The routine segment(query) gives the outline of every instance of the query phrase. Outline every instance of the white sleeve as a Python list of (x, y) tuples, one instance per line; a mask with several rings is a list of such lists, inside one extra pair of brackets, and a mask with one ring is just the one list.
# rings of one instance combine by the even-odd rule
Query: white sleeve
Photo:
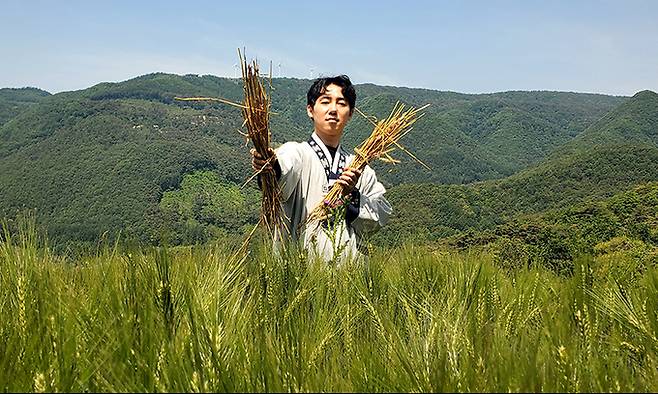
[(300, 176), (302, 168), (301, 144), (296, 142), (287, 142), (278, 148), (276, 151), (277, 160), (281, 169), (281, 175), (279, 179), (279, 184), (281, 191), (282, 203), (288, 200), (297, 186)]
[(357, 184), (360, 194), (359, 215), (351, 224), (352, 228), (361, 235), (365, 235), (370, 233), (374, 233), (387, 223), (389, 218), (392, 213), (392, 208), (388, 201), (383, 197), (386, 190), (382, 184), (377, 180), (374, 170), (368, 166), (366, 166)]

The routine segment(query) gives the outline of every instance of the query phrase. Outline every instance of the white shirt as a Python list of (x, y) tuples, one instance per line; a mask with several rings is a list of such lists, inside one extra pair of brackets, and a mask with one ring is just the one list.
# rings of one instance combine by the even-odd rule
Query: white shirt
[[(359, 248), (365, 246), (365, 238), (379, 229), (387, 222), (393, 209), (384, 197), (385, 189), (377, 180), (374, 170), (369, 166), (365, 167), (356, 185), (360, 193), (359, 210), (358, 217), (348, 224), (343, 217), (333, 225), (328, 227), (316, 222), (304, 223), (309, 213), (322, 201), (333, 183), (328, 176), (337, 177), (342, 170), (341, 165), (348, 166), (355, 156), (339, 146), (333, 159), (326, 147), (314, 132), (310, 142), (288, 142), (276, 150), (277, 159), (281, 168), (279, 182), (285, 216), (286, 234), (294, 241), (303, 240), (303, 244), (310, 254), (321, 258), (328, 262), (341, 263), (348, 259), (355, 259), (361, 256)], [(278, 233), (277, 242), (289, 237)], [(326, 158), (324, 165), (321, 156)]]

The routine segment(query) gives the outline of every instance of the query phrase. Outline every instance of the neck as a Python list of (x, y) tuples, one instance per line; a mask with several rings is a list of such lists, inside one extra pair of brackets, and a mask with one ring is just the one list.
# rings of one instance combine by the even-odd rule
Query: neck
[(338, 147), (340, 143), (340, 136), (331, 136), (321, 133), (320, 133), (316, 130), (315, 129), (316, 134), (324, 144), (326, 146), (334, 148)]

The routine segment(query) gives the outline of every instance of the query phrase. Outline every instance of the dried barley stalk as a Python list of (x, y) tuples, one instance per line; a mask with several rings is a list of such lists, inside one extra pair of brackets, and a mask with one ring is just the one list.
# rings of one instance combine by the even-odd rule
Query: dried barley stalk
[[(275, 158), (270, 148), (271, 136), (269, 125), (271, 98), (267, 93), (260, 77), (258, 63), (254, 60), (251, 65), (247, 63), (239, 51), (242, 73), (244, 99), (241, 108), (247, 132), (247, 136), (252, 142), (256, 151), (268, 162)], [(284, 214), (281, 202), (280, 190), (276, 176), (273, 171), (260, 171), (262, 192), (261, 211), (261, 222), (271, 234), (282, 228)]]
[[(420, 162), (419, 160), (397, 142), (410, 131), (414, 123), (424, 115), (419, 112), (427, 108), (429, 104), (417, 109), (412, 108), (406, 109), (404, 104), (397, 102), (391, 113), (387, 118), (376, 123), (371, 135), (359, 146), (354, 150), (356, 155), (348, 167), (363, 171), (366, 165), (377, 159), (392, 163), (400, 162), (391, 157), (390, 153), (397, 148), (403, 151)], [(341, 184), (334, 183), (325, 198), (308, 216), (306, 223), (317, 222), (327, 219), (332, 214), (332, 210), (346, 202), (345, 192)]]
[[(238, 50), (242, 70), (242, 74), (244, 98), (242, 103), (236, 103), (232, 101), (220, 98), (196, 97), (183, 98), (175, 96), (175, 100), (186, 101), (215, 101), (241, 108), (244, 121), (243, 125), (247, 127), (247, 134), (242, 133), (247, 139), (251, 140), (257, 152), (267, 161), (271, 161), (274, 157), (270, 148), (271, 134), (269, 127), (269, 119), (271, 112), (271, 98), (267, 93), (260, 77), (258, 63), (254, 60), (251, 65), (247, 63), (241, 52)], [(284, 214), (281, 202), (280, 190), (276, 176), (273, 171), (262, 171), (255, 174), (245, 182), (245, 185), (255, 177), (260, 174), (262, 194), (260, 221), (273, 237), (276, 231), (287, 230), (284, 225)]]

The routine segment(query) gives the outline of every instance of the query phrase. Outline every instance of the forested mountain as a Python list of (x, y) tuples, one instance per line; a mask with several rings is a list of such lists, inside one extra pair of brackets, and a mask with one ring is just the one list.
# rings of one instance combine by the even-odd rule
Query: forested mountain
[(36, 88), (0, 88), (0, 127), (10, 119), (14, 117), (31, 105), (39, 102), (44, 98), (50, 96), (50, 93)]
[(503, 179), (463, 185), (411, 184), (397, 186), (388, 195), (398, 211), (392, 222), (379, 236), (392, 243), (408, 237), (423, 237), (434, 240), (468, 230), (485, 230), (506, 222), (520, 215), (537, 213), (548, 210), (567, 207), (588, 200), (603, 199), (641, 183), (658, 180), (658, 140), (654, 137), (658, 131), (656, 125), (658, 118), (658, 95), (652, 92), (640, 92), (584, 132), (544, 161)]
[[(443, 244), (462, 249), (482, 247), (492, 250), (501, 266), (510, 269), (521, 266), (541, 265), (554, 271), (569, 273), (574, 267), (574, 259), (585, 254), (599, 256), (608, 255), (596, 269), (611, 272), (616, 280), (626, 280), (650, 266), (658, 264), (658, 182), (640, 185), (606, 199), (581, 203), (532, 215), (523, 215), (494, 228), (481, 231), (468, 230), (442, 240)], [(632, 255), (634, 263), (631, 268), (618, 263), (622, 254)]]
[(520, 215), (536, 213), (551, 209), (566, 207), (589, 200), (602, 199), (641, 183), (658, 180), (658, 171), (655, 165), (658, 161), (658, 147), (624, 145), (601, 147), (555, 161), (551, 161), (501, 180), (488, 181), (467, 185), (405, 184), (393, 187), (387, 195), (396, 211), (391, 223), (377, 236), (390, 244), (409, 238), (435, 240), (467, 230), (485, 230), (504, 223)]
[[(213, 128), (207, 127), (209, 115), (157, 102), (131, 99), (119, 100), (62, 100), (58, 98), (24, 112), (3, 127), (3, 144), (0, 148), (0, 172), (2, 216), (13, 216), (16, 211), (25, 208), (36, 208), (41, 222), (46, 223), (53, 236), (63, 236), (68, 239), (95, 240), (104, 230), (123, 231), (126, 237), (150, 241), (158, 240), (161, 222), (159, 203), (164, 191), (180, 186), (183, 175), (198, 169), (214, 170), (224, 183), (233, 185), (243, 182), (249, 175), (246, 167), (247, 153), (235, 148), (242, 143), (235, 132), (216, 135)], [(241, 125), (238, 116), (227, 116), (210, 121), (225, 124), (227, 129), (234, 130)], [(224, 137), (232, 139), (231, 144), (224, 142)]]
[(637, 93), (630, 99), (604, 116), (563, 147), (555, 151), (554, 156), (568, 154), (574, 151), (581, 151), (589, 149), (594, 146), (617, 144), (628, 144), (632, 143), (658, 146), (658, 93), (646, 90)]
[[(221, 233), (239, 233), (256, 221), (258, 193), (252, 183), (241, 191), (237, 188), (250, 176), (248, 150), (238, 130), (242, 124), (239, 110), (227, 105), (175, 101), (174, 97), (209, 96), (241, 101), (241, 81), (211, 76), (151, 74), (119, 83), (103, 83), (87, 89), (48, 96), (47, 92), (29, 91), (34, 98), (19, 111), (9, 112), (0, 129), (0, 216), (11, 217), (24, 208), (36, 208), (39, 222), (47, 226), (52, 237), (67, 240), (94, 240), (106, 230), (151, 243), (167, 238), (174, 244), (203, 241)], [(380, 118), (387, 115), (397, 100), (412, 106), (430, 104), (424, 116), (402, 143), (433, 169), (429, 172), (402, 154), (402, 165), (375, 164), (400, 213), (408, 208), (402, 200), (416, 189), (429, 199), (434, 194), (445, 204), (454, 204), (453, 191), (475, 196), (470, 205), (479, 218), (464, 220), (430, 204), (419, 208), (432, 211), (428, 218), (437, 218), (431, 233), (448, 235), (475, 222), (483, 228), (519, 213), (552, 207), (572, 195), (575, 202), (584, 196), (604, 195), (643, 179), (651, 179), (650, 160), (655, 160), (655, 152), (644, 145), (608, 150), (603, 146), (598, 153), (574, 155), (545, 164), (536, 164), (593, 125), (616, 119), (614, 108), (635, 105), (624, 97), (558, 92), (511, 92), (476, 95), (365, 84), (357, 86), (357, 106), (366, 113)], [(306, 139), (312, 127), (304, 111), (309, 80), (282, 78), (273, 80), (273, 106), (272, 129), (275, 142)], [(365, 138), (373, 127), (356, 113), (343, 142), (352, 147)], [(583, 184), (582, 180), (568, 178), (584, 174), (592, 170), (591, 187), (569, 188), (570, 183)], [(599, 173), (608, 164), (614, 173), (627, 173), (627, 180), (609, 179)], [(501, 181), (461, 185), (475, 181), (499, 179), (528, 169)], [(397, 217), (392, 229), (407, 226)], [(422, 182), (431, 186), (395, 185)], [(617, 164), (605, 161), (610, 157), (619, 157)], [(550, 184), (551, 175), (563, 184)], [(492, 207), (479, 201), (497, 201)], [(451, 225), (444, 216), (461, 223)]]
[[(622, 102), (626, 98), (600, 95), (553, 92), (514, 92), (474, 95), (416, 89), (359, 85), (357, 105), (365, 112), (380, 118), (386, 116), (397, 100), (416, 106), (430, 103), (425, 115), (404, 142), (422, 161), (433, 164), (429, 172), (408, 159), (382, 178), (389, 184), (425, 181), (444, 183), (464, 183), (507, 176), (538, 160), (585, 129), (589, 125)], [(204, 133), (211, 133), (231, 145), (240, 138), (234, 127), (234, 117), (240, 118), (239, 111), (222, 104), (200, 104), (176, 102), (173, 98), (177, 96), (200, 96), (221, 97), (236, 101), (241, 100), (241, 86), (237, 80), (208, 76), (151, 74), (120, 83), (103, 83), (85, 90), (55, 95), (46, 106), (23, 116), (22, 120), (1, 130), (2, 144), (15, 145), (17, 135), (48, 135), (47, 129), (64, 127), (68, 121), (75, 122), (75, 118), (64, 119), (52, 114), (60, 110), (76, 112), (76, 116), (83, 116), (90, 106), (98, 109), (98, 103), (133, 99), (189, 109), (188, 114), (207, 115), (202, 125), (186, 118), (183, 123), (170, 120), (167, 111), (146, 115), (158, 125), (169, 122), (171, 127), (182, 130), (204, 128)], [(272, 129), (275, 141), (305, 140), (312, 126), (305, 113), (306, 91), (311, 81), (283, 78), (274, 80)], [(353, 147), (365, 138), (372, 128), (366, 121), (357, 114), (346, 131), (345, 144)], [(36, 119), (42, 120), (30, 125)]]

